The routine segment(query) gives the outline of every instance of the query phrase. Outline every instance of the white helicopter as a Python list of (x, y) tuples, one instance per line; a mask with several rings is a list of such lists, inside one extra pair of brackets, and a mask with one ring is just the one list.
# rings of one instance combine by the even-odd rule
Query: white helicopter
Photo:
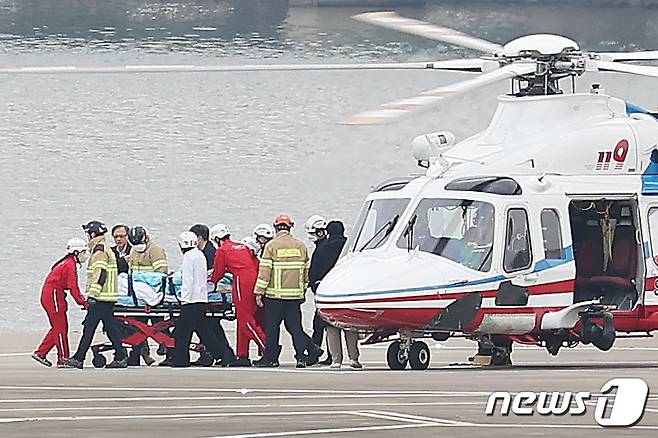
[[(473, 79), (429, 91), (353, 117), (348, 123), (382, 124), (426, 108), (443, 99), (503, 80), (512, 80), (511, 93), (499, 98), (498, 107), (487, 129), (456, 144), (454, 135), (446, 131), (418, 136), (411, 145), (418, 164), (427, 169), (425, 176), (386, 181), (369, 194), (342, 259), (320, 284), (315, 301), (323, 317), (335, 325), (372, 333), (369, 342), (382, 342), (399, 333), (389, 347), (386, 359), (391, 369), (426, 369), (430, 360), (428, 345), (416, 339), (427, 335), (442, 341), (459, 334), (479, 341), (478, 364), (509, 364), (513, 342), (545, 346), (555, 356), (561, 347), (590, 343), (603, 351), (611, 348), (619, 331), (641, 336), (658, 328), (658, 116), (605, 94), (597, 84), (586, 93), (575, 93), (575, 77), (590, 71), (611, 71), (658, 77), (658, 68), (620, 62), (658, 59), (658, 52), (610, 53), (583, 52), (574, 41), (555, 35), (529, 35), (502, 46), (392, 13), (370, 13), (357, 16), (359, 20), (485, 52), (485, 58), (446, 62), (455, 70), (479, 69), (485, 73)], [(560, 87), (562, 79), (570, 82), (571, 93), (564, 93)]]
[[(322, 316), (334, 325), (372, 334), (367, 342), (391, 342), (386, 357), (391, 369), (426, 369), (431, 359), (424, 337), (445, 340), (453, 336), (466, 336), (479, 342), (479, 363), (509, 364), (513, 342), (543, 346), (554, 356), (562, 348), (591, 343), (603, 351), (611, 348), (619, 332), (642, 337), (658, 327), (658, 116), (607, 94), (596, 84), (585, 93), (575, 93), (575, 78), (591, 71), (616, 72), (658, 77), (658, 67), (624, 63), (630, 61), (658, 60), (658, 51), (599, 53), (582, 51), (574, 41), (558, 35), (532, 35), (519, 38), (503, 46), (448, 29), (385, 11), (355, 15), (357, 20), (445, 42), (484, 53), (483, 58), (425, 62), (383, 64), (106, 66), (94, 67), (24, 67), (0, 69), (0, 74), (81, 73), (154, 73), (174, 71), (272, 71), (301, 70), (424, 69), (481, 72), (477, 77), (384, 105), (379, 110), (360, 113), (346, 122), (350, 124), (380, 124), (394, 121), (450, 98), (502, 80), (511, 80), (511, 93), (499, 97), (498, 107), (487, 129), (458, 143), (452, 133), (444, 131), (419, 136), (411, 142), (414, 158), (427, 175), (384, 181), (369, 194), (341, 260), (320, 284), (315, 301)], [(568, 82), (570, 94), (562, 91), (560, 82)]]

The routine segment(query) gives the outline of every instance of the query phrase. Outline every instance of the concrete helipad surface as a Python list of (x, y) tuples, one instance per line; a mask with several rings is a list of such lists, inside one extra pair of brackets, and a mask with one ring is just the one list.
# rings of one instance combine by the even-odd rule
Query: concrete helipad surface
[[(83, 370), (48, 369), (31, 360), (28, 354), (38, 342), (38, 334), (5, 334), (0, 351), (0, 436), (23, 437), (47, 436), (80, 437), (197, 437), (236, 436), (245, 437), (312, 436), (398, 437), (407, 434), (417, 436), (466, 436), (471, 437), (514, 436), (658, 436), (658, 396), (650, 393), (644, 417), (632, 428), (604, 429), (594, 421), (594, 407), (603, 383), (615, 377), (638, 377), (644, 379), (654, 393), (658, 394), (658, 345), (653, 339), (621, 340), (612, 351), (604, 353), (586, 347), (564, 351), (555, 359), (539, 348), (517, 348), (514, 354), (515, 366), (501, 369), (482, 369), (465, 365), (466, 357), (474, 351), (471, 342), (457, 340), (442, 344), (431, 343), (432, 363), (428, 371), (389, 371), (384, 361), (385, 345), (362, 348), (363, 370), (333, 370), (320, 366), (297, 371), (292, 364), (292, 353), (288, 348), (282, 353), (283, 364), (278, 370), (202, 368), (181, 369), (140, 367), (123, 370), (94, 369), (91, 365)], [(485, 405), (492, 391), (590, 391), (592, 395), (584, 415), (545, 416), (485, 415)]]

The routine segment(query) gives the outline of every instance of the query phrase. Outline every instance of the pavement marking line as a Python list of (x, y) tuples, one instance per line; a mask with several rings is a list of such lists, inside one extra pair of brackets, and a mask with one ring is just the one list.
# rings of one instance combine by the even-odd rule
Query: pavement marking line
[(159, 410), (176, 409), (227, 409), (260, 408), (284, 407), (293, 408), (314, 408), (318, 407), (323, 408), (344, 407), (403, 406), (457, 406), (478, 405), (482, 406), (487, 403), (484, 401), (480, 402), (410, 402), (406, 403), (384, 402), (355, 403), (301, 404), (265, 404), (243, 405), (169, 405), (165, 406), (161, 405), (156, 406), (148, 405), (95, 406), (50, 407), (28, 408), (12, 408), (0, 409), (0, 413), (5, 412), (20, 412), (31, 411), (35, 412), (44, 411), (48, 412), (53, 411), (79, 411), (135, 409), (155, 409)]
[(357, 411), (352, 413), (353, 415), (371, 418), (382, 419), (399, 422), (417, 424), (431, 424), (431, 422), (426, 422), (415, 420), (403, 418), (393, 417), (382, 412), (376, 411)]
[(100, 420), (138, 420), (161, 419), (188, 419), (207, 418), (232, 417), (247, 417), (260, 416), (264, 417), (275, 416), (309, 416), (332, 415), (349, 415), (353, 412), (342, 410), (334, 411), (296, 411), (268, 412), (259, 411), (253, 412), (240, 412), (200, 413), (178, 414), (145, 414), (123, 415), (101, 415), (77, 416), (28, 417), (2, 418), (0, 422), (20, 422), (43, 421), (77, 421)]
[[(364, 399), (379, 398), (387, 395), (355, 395), (345, 394), (343, 395), (324, 395), (320, 396), (308, 395), (284, 395), (262, 396), (237, 397), (235, 396), (200, 396), (164, 397), (160, 396), (156, 397), (111, 397), (67, 398), (40, 398), (18, 399), (0, 399), (0, 404), (19, 403), (49, 403), (72, 402), (108, 402), (115, 401), (119, 402), (136, 401), (164, 401), (187, 400), (270, 400), (301, 399)], [(403, 398), (415, 398), (428, 397), (428, 395), (418, 394), (395, 394), (391, 396)], [(461, 396), (445, 396), (448, 397), (463, 397)]]
[(406, 419), (414, 421), (424, 422), (437, 423), (448, 425), (472, 425), (473, 423), (451, 420), (439, 418), (419, 416), (396, 412), (382, 411), (371, 411), (373, 412), (382, 413), (388, 415), (392, 418)]
[(28, 356), (32, 354), (33, 353), (28, 352), (24, 353), (16, 352), (12, 353), (0, 353), (0, 357), (9, 357), (24, 356)]
[(316, 429), (300, 430), (280, 432), (253, 433), (234, 435), (226, 435), (207, 437), (208, 438), (258, 438), (281, 437), (307, 435), (332, 434), (340, 433), (378, 431), (391, 430), (406, 429), (426, 427), (435, 427), (435, 424), (398, 424), (394, 425), (370, 426), (336, 428)]
[(318, 389), (288, 389), (244, 388), (184, 388), (176, 387), (172, 388), (166, 387), (103, 387), (95, 386), (91, 387), (51, 386), (12, 386), (7, 385), (0, 386), (0, 390), (53, 390), (57, 391), (61, 390), (104, 391), (127, 391), (131, 392), (138, 391), (161, 392), (206, 392), (237, 393), (246, 394), (254, 392), (293, 394), (291, 393), (310, 394), (339, 394), (390, 395), (426, 395), (430, 396), (439, 395), (450, 395), (454, 394), (468, 396), (488, 396), (490, 392), (474, 391), (426, 391), (422, 390), (414, 391), (384, 390), (340, 390)]

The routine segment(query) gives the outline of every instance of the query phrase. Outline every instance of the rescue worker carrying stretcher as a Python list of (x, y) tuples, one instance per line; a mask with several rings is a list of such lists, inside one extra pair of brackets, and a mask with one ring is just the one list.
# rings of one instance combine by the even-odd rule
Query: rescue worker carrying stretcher
[[(273, 223), (277, 236), (265, 245), (261, 261), (255, 293), (257, 305), (265, 308), (267, 322), (265, 355), (253, 364), (260, 367), (277, 367), (281, 348), (279, 344), (280, 327), (282, 320), (292, 337), (295, 350), (298, 368), (305, 368), (307, 363), (316, 363), (323, 352), (303, 330), (300, 307), (304, 300), (308, 281), (309, 260), (306, 245), (289, 234), (294, 223), (288, 215), (279, 215)], [(308, 357), (303, 353), (308, 349)]]
[(271, 224), (261, 223), (255, 227), (253, 232), (255, 239), (258, 244), (260, 248), (256, 255), (260, 259), (262, 256), (265, 245), (274, 238), (276, 233)]
[[(164, 249), (151, 239), (146, 229), (142, 226), (138, 225), (129, 230), (128, 236), (130, 244), (132, 245), (128, 258), (129, 273), (140, 272), (157, 272), (165, 274), (169, 274), (167, 258)], [(148, 366), (152, 365), (156, 361), (150, 355), (150, 350), (147, 340), (141, 344), (134, 346), (128, 358), (128, 364), (132, 366), (139, 366), (140, 356)], [(136, 317), (140, 322), (148, 323), (150, 319), (152, 324), (158, 322), (162, 318), (144, 317)]]
[(76, 303), (86, 309), (88, 304), (80, 291), (78, 284), (77, 268), (86, 262), (88, 255), (87, 243), (81, 238), (72, 238), (66, 244), (67, 255), (54, 264), (44, 283), (41, 293), (41, 303), (48, 317), (51, 327), (38, 348), (32, 355), (33, 359), (49, 368), (52, 364), (46, 357), (54, 346), (57, 350), (57, 367), (63, 367), (64, 361), (70, 356), (69, 349), (66, 290), (69, 290)]
[(117, 264), (115, 255), (106, 241), (105, 235), (109, 229), (100, 221), (92, 221), (82, 226), (89, 239), (89, 248), (91, 252), (91, 257), (87, 269), (87, 299), (89, 304), (86, 318), (83, 323), (83, 333), (76, 353), (70, 358), (64, 361), (63, 366), (82, 369), (86, 354), (90, 347), (96, 330), (101, 320), (115, 351), (115, 359), (105, 367), (108, 368), (126, 368), (127, 364), (120, 334), (112, 312), (118, 298), (117, 275)]
[(178, 367), (190, 367), (189, 349), (193, 332), (203, 341), (204, 345), (215, 358), (220, 356), (221, 347), (212, 327), (210, 319), (206, 315), (208, 299), (207, 282), (207, 268), (204, 254), (197, 248), (197, 237), (193, 232), (187, 231), (181, 234), (179, 238), (179, 246), (183, 254), (180, 316), (177, 319), (174, 333), (175, 343), (173, 358), (173, 366)]
[(252, 339), (262, 353), (265, 349), (265, 333), (263, 328), (257, 320), (256, 315), (258, 309), (254, 292), (256, 281), (258, 277), (258, 261), (252, 249), (243, 244), (232, 241), (229, 228), (224, 223), (213, 226), (210, 233), (210, 240), (217, 245), (217, 250), (215, 255), (213, 272), (210, 281), (216, 285), (223, 278), (226, 272), (233, 274), (233, 285), (232, 294), (236, 312), (237, 322), (236, 342), (237, 346), (237, 359), (229, 364), (229, 366), (248, 367), (252, 365), (249, 356), (249, 343)]

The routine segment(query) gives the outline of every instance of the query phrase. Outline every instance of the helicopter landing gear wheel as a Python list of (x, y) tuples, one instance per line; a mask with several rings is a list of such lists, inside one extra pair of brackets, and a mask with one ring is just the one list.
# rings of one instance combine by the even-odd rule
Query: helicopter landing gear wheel
[(511, 366), (512, 364), (511, 358), (512, 348), (513, 342), (508, 339), (504, 339), (500, 340), (494, 340), (494, 346), (491, 353), (491, 365), (496, 366)]
[(417, 341), (412, 344), (409, 350), (409, 361), (410, 367), (414, 370), (424, 370), (428, 368), (430, 361), (430, 352), (429, 348), (426, 343), (421, 341)]
[(409, 348), (406, 347), (406, 343), (398, 340), (396, 340), (390, 344), (387, 350), (387, 361), (388, 365), (391, 370), (401, 370), (405, 369), (409, 360)]

